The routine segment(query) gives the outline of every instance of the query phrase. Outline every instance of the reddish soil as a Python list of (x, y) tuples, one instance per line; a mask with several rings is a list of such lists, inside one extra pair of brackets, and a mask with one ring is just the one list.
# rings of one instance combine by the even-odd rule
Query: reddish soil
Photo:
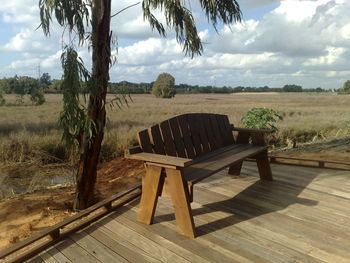
[[(1, 250), (38, 232), (61, 221), (75, 213), (71, 210), (74, 197), (74, 191), (73, 187), (66, 188), (45, 190), (11, 199), (0, 202), (0, 250)], [(120, 157), (108, 162), (104, 163), (100, 168), (98, 172), (98, 177), (96, 185), (96, 201), (99, 201), (130, 187), (140, 181), (142, 174), (144, 171), (142, 162), (125, 159)]]

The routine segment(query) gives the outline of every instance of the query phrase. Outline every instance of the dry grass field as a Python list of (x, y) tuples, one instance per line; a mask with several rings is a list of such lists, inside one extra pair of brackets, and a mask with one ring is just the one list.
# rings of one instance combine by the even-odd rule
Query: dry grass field
[[(267, 107), (277, 110), (284, 116), (284, 120), (278, 124), (279, 130), (271, 139), (278, 147), (283, 147), (297, 143), (316, 141), (344, 136), (350, 133), (350, 117), (349, 96), (333, 94), (283, 93), (242, 93), (240, 94), (180, 94), (172, 99), (158, 99), (151, 95), (133, 95), (128, 107), (121, 109), (108, 107), (108, 121), (102, 155), (104, 160), (109, 159), (121, 153), (125, 147), (135, 142), (135, 136), (136, 132), (155, 123), (179, 114), (193, 112), (207, 112), (227, 114), (236, 126), (240, 126), (240, 119), (245, 112), (254, 107)], [(0, 107), (0, 162), (9, 164), (15, 162), (29, 162), (54, 163), (67, 161), (67, 154), (60, 139), (61, 134), (57, 124), (57, 120), (62, 107), (61, 95), (46, 95), (46, 103), (41, 106), (31, 106), (29, 103), (23, 106), (8, 106)], [(7, 96), (6, 100), (10, 103), (15, 101), (15, 97)], [(110, 94), (109, 101), (114, 97)]]

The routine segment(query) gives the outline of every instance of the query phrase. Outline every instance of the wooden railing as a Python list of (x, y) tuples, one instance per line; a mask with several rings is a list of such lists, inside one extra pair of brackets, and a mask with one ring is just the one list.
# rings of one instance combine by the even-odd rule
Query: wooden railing
[(350, 170), (350, 162), (335, 161), (329, 160), (321, 160), (313, 159), (301, 158), (291, 157), (277, 156), (269, 155), (270, 162), (273, 163), (288, 165), (294, 165), (306, 167), (316, 167), (330, 169), (342, 170), (346, 170), (346, 171)]
[(117, 194), (92, 206), (41, 232), (34, 235), (29, 238), (18, 243), (4, 250), (0, 251), (0, 262), (6, 262), (11, 263), (18, 262), (22, 262), (37, 254), (68, 236), (68, 235), (85, 227), (119, 207), (135, 199), (141, 195), (141, 184), (139, 183), (131, 188)]

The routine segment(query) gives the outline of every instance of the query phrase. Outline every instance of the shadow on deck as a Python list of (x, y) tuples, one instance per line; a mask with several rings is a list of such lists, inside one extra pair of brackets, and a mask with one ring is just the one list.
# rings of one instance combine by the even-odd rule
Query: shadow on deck
[(248, 163), (243, 166), (241, 178), (228, 176), (225, 171), (218, 173), (196, 185), (194, 191), (194, 201), (191, 205), (198, 235), (197, 239), (189, 239), (177, 233), (171, 201), (167, 199), (160, 199), (156, 212), (155, 223), (149, 226), (136, 222), (136, 213), (139, 200), (135, 200), (111, 213), (80, 232), (72, 234), (62, 242), (50, 248), (29, 262), (202, 262), (336, 262), (350, 262), (350, 172), (272, 164), (272, 170), (275, 178), (274, 182), (260, 181), (254, 163)]

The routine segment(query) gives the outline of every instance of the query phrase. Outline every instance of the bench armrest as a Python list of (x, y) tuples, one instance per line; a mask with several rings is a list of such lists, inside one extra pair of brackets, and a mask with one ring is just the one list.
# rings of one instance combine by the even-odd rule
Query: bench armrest
[(235, 131), (243, 132), (252, 133), (271, 133), (275, 132), (274, 130), (270, 130), (258, 129), (244, 128), (240, 128), (232, 127), (232, 130)]
[(186, 167), (192, 164), (194, 160), (185, 158), (170, 156), (158, 154), (142, 152), (131, 154), (127, 152), (125, 154), (125, 158), (138, 160), (165, 165), (180, 167)]

